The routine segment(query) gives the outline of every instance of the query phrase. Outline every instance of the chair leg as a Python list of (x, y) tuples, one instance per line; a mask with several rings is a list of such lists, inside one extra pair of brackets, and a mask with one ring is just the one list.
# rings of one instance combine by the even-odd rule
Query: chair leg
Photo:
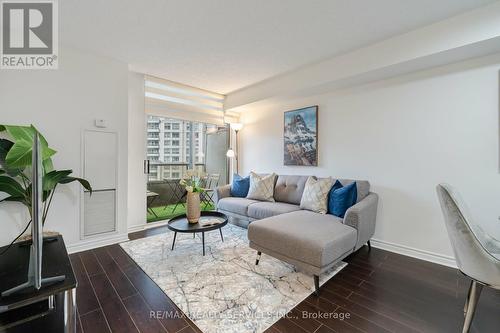
[(261, 252), (259, 251), (257, 252), (257, 256), (255, 264), (256, 265), (260, 264), (259, 263), (260, 258), (261, 256)]
[(315, 296), (319, 296), (319, 277), (318, 275), (314, 275), (314, 284), (315, 290), (314, 292)]
[(370, 253), (371, 249), (371, 244), (370, 240), (367, 241), (368, 250)]
[(463, 328), (462, 333), (468, 333), (471, 325), (479, 298), (483, 287), (483, 285), (473, 280), (470, 289), (470, 293), (469, 291), (470, 296), (467, 303), (467, 310), (466, 314)]
[(475, 281), (471, 280), (469, 287), (467, 296), (464, 307), (464, 317), (465, 317), (467, 312), (469, 301), (471, 296), (471, 292), (473, 284), (473, 282)]

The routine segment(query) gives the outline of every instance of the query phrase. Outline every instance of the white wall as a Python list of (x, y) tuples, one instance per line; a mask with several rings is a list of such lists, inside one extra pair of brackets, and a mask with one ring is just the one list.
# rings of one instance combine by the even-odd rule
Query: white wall
[[(452, 254), (435, 191), (436, 183), (447, 182), (457, 187), (471, 208), (472, 215), (492, 232), (500, 236), (500, 205), (499, 144), (499, 81), (500, 55), (447, 66), (351, 89), (315, 96), (246, 105), (241, 119), (245, 126), (240, 135), (240, 170), (246, 173), (252, 170), (282, 174), (308, 174), (370, 180), (373, 191), (380, 195), (380, 200), (375, 238), (387, 246), (396, 245), (395, 249), (425, 258), (429, 253), (438, 255), (430, 260), (447, 263)], [(291, 109), (319, 104), (319, 167), (283, 167), (283, 112)]]
[(146, 223), (146, 199), (147, 177), (144, 173), (143, 166), (145, 155), (146, 132), (145, 127), (146, 121), (144, 107), (145, 109), (144, 90), (144, 75), (138, 73), (130, 72), (128, 76), (129, 89), (128, 126), (128, 205), (127, 225), (130, 231), (142, 229)]
[[(94, 129), (93, 122), (95, 118), (106, 119), (109, 130), (116, 130), (119, 134), (118, 206), (117, 210), (118, 232), (115, 237), (126, 237), (127, 177), (127, 124), (128, 69), (126, 64), (108, 58), (96, 56), (72, 48), (61, 48), (59, 56), (59, 69), (34, 71), (6, 70), (0, 72), (0, 123), (13, 124), (34, 124), (44, 135), (52, 147), (57, 150), (53, 163), (57, 169), (72, 169), (77, 177), (82, 175), (81, 144), (82, 129)], [(80, 241), (80, 187), (76, 184), (59, 187), (49, 214), (45, 229), (60, 231), (71, 250), (85, 247), (85, 242)], [(11, 203), (0, 203), (0, 221), (1, 225), (0, 246), (9, 243), (19, 232), (27, 220), (27, 215), (19, 213), (24, 207)]]

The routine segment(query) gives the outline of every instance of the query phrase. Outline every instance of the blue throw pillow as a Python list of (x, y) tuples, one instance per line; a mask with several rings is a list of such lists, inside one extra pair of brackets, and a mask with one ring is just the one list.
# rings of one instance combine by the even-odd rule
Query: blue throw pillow
[(344, 186), (337, 180), (330, 191), (329, 195), (328, 210), (329, 213), (341, 218), (343, 218), (347, 210), (356, 203), (357, 199), (357, 190), (356, 181), (346, 186)]
[(250, 185), (250, 178), (249, 176), (245, 177), (244, 178), (237, 174), (234, 174), (233, 179), (230, 190), (231, 196), (236, 197), (246, 197), (248, 193)]

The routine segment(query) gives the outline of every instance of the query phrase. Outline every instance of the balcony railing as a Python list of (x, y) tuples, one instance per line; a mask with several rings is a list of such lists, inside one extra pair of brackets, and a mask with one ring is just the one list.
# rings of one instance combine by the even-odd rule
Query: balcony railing
[[(190, 169), (190, 164), (186, 163), (158, 163), (152, 162), (150, 166), (150, 173), (148, 176), (148, 182), (164, 182), (168, 180), (179, 180), (185, 177), (186, 171)], [(205, 170), (205, 163), (194, 163), (194, 170), (204, 172)]]

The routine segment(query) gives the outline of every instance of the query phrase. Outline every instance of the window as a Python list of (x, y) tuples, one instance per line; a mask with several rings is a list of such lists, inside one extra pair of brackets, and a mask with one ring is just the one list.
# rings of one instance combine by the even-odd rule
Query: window
[[(206, 138), (209, 133), (217, 132), (218, 126), (209, 124), (198, 123), (155, 116), (148, 116), (147, 137), (147, 158), (155, 165), (151, 165), (151, 171), (155, 166), (155, 170), (149, 176), (149, 180), (154, 180), (173, 179), (184, 176), (186, 170), (194, 168), (205, 170), (205, 158)], [(221, 170), (219, 173), (223, 173), (227, 164), (227, 159), (224, 151), (220, 157), (220, 163), (216, 163), (217, 167)], [(207, 134), (207, 128), (215, 128), (209, 132)], [(156, 129), (159, 126), (166, 131)], [(212, 142), (219, 144), (220, 140)], [(173, 164), (183, 164), (181, 165), (171, 165)], [(219, 151), (220, 149), (214, 150), (211, 151)]]

